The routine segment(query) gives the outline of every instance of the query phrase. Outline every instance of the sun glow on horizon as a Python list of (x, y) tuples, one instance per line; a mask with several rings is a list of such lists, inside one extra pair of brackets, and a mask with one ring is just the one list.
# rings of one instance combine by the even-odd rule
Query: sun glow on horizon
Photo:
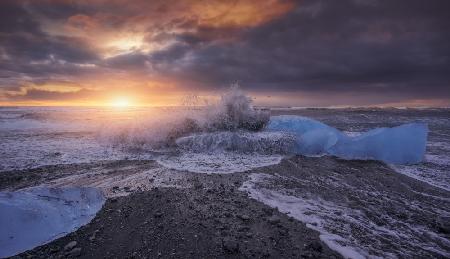
[(119, 108), (123, 108), (131, 106), (131, 104), (130, 100), (124, 97), (120, 98), (118, 98), (116, 99), (111, 102), (111, 106)]

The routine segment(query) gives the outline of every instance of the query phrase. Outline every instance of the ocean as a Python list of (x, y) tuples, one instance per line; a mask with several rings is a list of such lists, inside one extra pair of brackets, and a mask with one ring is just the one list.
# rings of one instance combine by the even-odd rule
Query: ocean
[[(175, 165), (179, 169), (223, 173), (241, 171), (279, 162), (284, 152), (262, 152), (256, 149), (233, 153), (233, 147), (228, 147), (226, 152), (209, 152), (200, 156), (197, 152), (189, 152), (189, 155), (179, 154), (180, 150), (164, 143), (169, 138), (168, 134), (180, 127), (181, 118), (196, 116), (204, 116), (200, 108), (170, 107), (146, 108), (124, 108), (48, 107), (1, 107), (0, 112), (0, 171), (19, 170), (39, 167), (45, 165), (84, 163), (107, 160), (142, 159), (157, 159), (167, 166)], [(271, 108), (270, 115), (300, 115), (315, 119), (338, 129), (353, 137), (371, 129), (383, 127), (392, 127), (411, 122), (424, 122), (428, 124), (429, 132), (424, 162), (412, 165), (391, 165), (395, 171), (444, 189), (450, 190), (450, 109), (346, 108), (333, 109), (313, 108)], [(205, 165), (205, 161), (211, 161), (210, 156), (215, 157), (214, 164)], [(217, 144), (208, 151), (222, 150)], [(275, 134), (264, 138), (280, 138)], [(178, 151), (177, 156), (167, 155)], [(262, 144), (255, 141), (251, 145)], [(259, 133), (249, 133), (255, 136)]]
[[(43, 244), (74, 231), (94, 218), (106, 199), (126, 198), (131, 192), (151, 196), (160, 187), (169, 192), (191, 192), (200, 195), (204, 185), (217, 185), (219, 192), (237, 187), (250, 199), (276, 209), (319, 233), (320, 240), (331, 249), (347, 258), (450, 257), (450, 243), (448, 238), (450, 211), (450, 109), (346, 108), (333, 109), (315, 108), (278, 108), (250, 107), (250, 99), (230, 98), (232, 105), (227, 101), (215, 106), (153, 107), (108, 108), (104, 107), (0, 107), (0, 175), (5, 183), (0, 198), (0, 227), (8, 230), (0, 235), (0, 247), (5, 247), (0, 256), (10, 256)], [(427, 124), (429, 130), (423, 162), (403, 165), (361, 160), (347, 160), (320, 153), (305, 157), (291, 152), (297, 139), (288, 133), (266, 130), (266, 124), (288, 115), (300, 116), (322, 122), (347, 136), (355, 137), (375, 128), (394, 127), (408, 123)], [(210, 205), (225, 208), (229, 198), (225, 197)], [(228, 180), (228, 185), (214, 183), (215, 175)], [(28, 229), (35, 229), (39, 235), (29, 239)], [(230, 190), (229, 196), (238, 199), (239, 195)], [(129, 200), (129, 204), (139, 205), (141, 201)], [(47, 227), (52, 221), (60, 222), (51, 228)], [(27, 188), (17, 189), (16, 184), (23, 184)], [(382, 139), (381, 149), (389, 143)], [(100, 217), (93, 224), (103, 224)], [(214, 188), (206, 191), (213, 195)], [(204, 182), (198, 183), (200, 174)], [(60, 210), (67, 211), (67, 215), (61, 214)], [(129, 222), (131, 228), (138, 224)]]

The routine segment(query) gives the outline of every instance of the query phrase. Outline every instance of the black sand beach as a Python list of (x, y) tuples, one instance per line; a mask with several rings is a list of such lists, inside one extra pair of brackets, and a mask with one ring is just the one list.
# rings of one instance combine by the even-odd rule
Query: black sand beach
[[(252, 170), (247, 172), (219, 175), (172, 171), (169, 175), (153, 175), (138, 187), (113, 186), (105, 205), (92, 221), (75, 232), (47, 244), (21, 254), (16, 258), (62, 258), (69, 257), (94, 258), (208, 258), (341, 258), (339, 254), (329, 248), (319, 237), (319, 232), (313, 230), (294, 218), (249, 197), (241, 186), (254, 174), (279, 175), (291, 178), (289, 182), (280, 178), (259, 184), (261, 188), (286, 192), (297, 197), (308, 196), (318, 196), (324, 200), (363, 211), (365, 217), (381, 226), (386, 225), (406, 222), (416, 226), (423, 226), (449, 238), (450, 228), (448, 218), (443, 218), (436, 211), (450, 211), (450, 193), (395, 172), (382, 163), (373, 161), (346, 161), (331, 157), (311, 158), (295, 156), (283, 160), (280, 164)], [(50, 166), (30, 170), (0, 173), (1, 190), (12, 190), (63, 179), (74, 174), (87, 177), (91, 170), (103, 171), (104, 176), (112, 177), (119, 174), (135, 175), (160, 166), (153, 161), (118, 161), (89, 164)], [(407, 242), (371, 236), (357, 224), (350, 231), (358, 239), (368, 242), (368, 249), (375, 257), (379, 248), (401, 257), (409, 254), (413, 257), (440, 257), (439, 253), (412, 246)], [(434, 238), (426, 235), (418, 238), (422, 243), (435, 242)], [(307, 184), (292, 179), (307, 179), (316, 184)], [(437, 246), (449, 251), (450, 247), (443, 242)], [(420, 208), (411, 205), (417, 202), (421, 204)], [(399, 219), (393, 223), (388, 218)], [(389, 200), (382, 198), (389, 196)]]

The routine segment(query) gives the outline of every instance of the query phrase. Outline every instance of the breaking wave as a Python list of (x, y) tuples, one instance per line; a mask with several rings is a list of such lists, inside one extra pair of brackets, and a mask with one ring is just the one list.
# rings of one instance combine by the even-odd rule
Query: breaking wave
[(223, 131), (222, 132), (198, 134), (180, 138), (176, 140), (177, 146), (184, 150), (194, 152), (231, 151), (245, 153), (250, 153), (255, 152), (261, 154), (284, 154), (291, 153), (295, 145), (295, 137), (289, 134), (280, 132), (263, 132), (251, 133), (243, 131), (233, 132)]
[(268, 110), (255, 109), (252, 104), (252, 99), (243, 93), (238, 86), (234, 86), (221, 97), (219, 102), (212, 105), (198, 106), (200, 99), (195, 96), (188, 97), (185, 106), (178, 110), (172, 110), (165, 114), (155, 114), (148, 119), (136, 118), (134, 124), (127, 121), (124, 126), (113, 129), (108, 128), (106, 136), (107, 143), (131, 150), (150, 150), (155, 151), (168, 150), (174, 152), (209, 153), (214, 152), (235, 152), (241, 154), (255, 153), (269, 155), (299, 154), (308, 156), (331, 155), (346, 159), (373, 159), (395, 164), (413, 164), (421, 162), (424, 157), (428, 133), (428, 127), (426, 123), (417, 122), (406, 124), (391, 128), (379, 128), (373, 129), (356, 136), (349, 136), (337, 129), (316, 120), (296, 115), (284, 115), (271, 117)]
[[(178, 139), (192, 134), (209, 133), (224, 131), (229, 132), (229, 139), (233, 135), (237, 137), (239, 134), (230, 132), (241, 131), (254, 132), (263, 129), (269, 121), (270, 116), (269, 111), (255, 109), (252, 104), (252, 100), (235, 84), (224, 94), (220, 97), (220, 101), (214, 104), (208, 104), (201, 107), (202, 101), (198, 96), (187, 96), (184, 106), (177, 108), (168, 108), (163, 111), (159, 111), (144, 118), (140, 117), (125, 121), (123, 123), (119, 122), (114, 126), (107, 125), (100, 131), (99, 138), (103, 143), (118, 147), (129, 149), (137, 149), (154, 150), (175, 147)], [(249, 136), (244, 134), (243, 139)]]

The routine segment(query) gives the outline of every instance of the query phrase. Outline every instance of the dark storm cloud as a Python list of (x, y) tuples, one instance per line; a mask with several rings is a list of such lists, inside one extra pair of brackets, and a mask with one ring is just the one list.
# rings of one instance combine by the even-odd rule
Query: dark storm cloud
[[(437, 97), (450, 96), (450, 49), (448, 45), (450, 38), (450, 18), (446, 10), (450, 10), (450, 1), (432, 1), (406, 0), (404, 1), (302, 1), (296, 9), (285, 16), (248, 31), (237, 41), (199, 46), (196, 38), (179, 37), (180, 43), (166, 50), (153, 54), (152, 59), (162, 73), (193, 80), (198, 79), (208, 83), (225, 84), (234, 80), (240, 80), (246, 85), (255, 88), (320, 91), (324, 90), (341, 91), (376, 91), (397, 92), (406, 91), (415, 92), (418, 97), (423, 93)], [(181, 71), (173, 67), (182, 67)]]
[(50, 100), (55, 101), (63, 101), (72, 100), (77, 99), (75, 100), (85, 99), (96, 95), (98, 92), (86, 89), (81, 89), (77, 91), (69, 92), (64, 92), (52, 91), (36, 89), (27, 89), (24, 95), (9, 95), (9, 98), (13, 100), (20, 101), (32, 100), (39, 101), (46, 101)]
[(148, 60), (148, 56), (144, 54), (137, 52), (132, 52), (134, 53), (125, 54), (106, 59), (102, 64), (103, 66), (108, 67), (119, 69), (132, 71), (135, 70), (140, 70), (145, 69), (146, 65), (146, 63)]
[[(221, 16), (229, 15), (229, 11), (212, 19), (199, 19), (199, 11), (190, 16), (182, 12), (190, 6), (189, 1), (135, 1), (133, 5), (123, 5), (124, 2), (95, 0), (89, 1), (7, 1), (0, 2), (0, 89), (17, 89), (24, 81), (43, 85), (46, 81), (59, 80), (75, 81), (86, 76), (110, 71), (121, 75), (139, 73), (147, 79), (169, 79), (188, 89), (194, 88), (213, 89), (239, 80), (247, 89), (270, 91), (300, 91), (328, 95), (335, 93), (365, 94), (379, 98), (382, 91), (389, 101), (428, 98), (450, 98), (450, 49), (447, 44), (450, 40), (450, 0), (396, 0), (390, 1), (368, 0), (313, 0), (297, 1), (295, 7), (272, 16), (266, 14), (264, 21), (239, 23), (241, 12), (220, 21)], [(142, 34), (145, 44), (154, 44), (160, 47), (146, 49), (133, 46), (128, 50), (111, 54), (98, 49), (98, 43), (105, 39), (112, 40), (116, 29), (127, 32), (143, 28)], [(58, 33), (52, 34), (43, 28), (50, 25), (60, 25)], [(85, 38), (76, 36), (68, 29), (86, 31)], [(30, 92), (29, 98), (40, 98), (40, 92)], [(232, 7), (242, 4), (238, 0)]]
[(36, 82), (48, 80), (54, 77), (63, 77), (73, 75), (82, 74), (86, 69), (73, 64), (80, 64), (96, 62), (99, 59), (97, 53), (86, 42), (79, 38), (67, 36), (52, 36), (43, 31), (40, 25), (40, 21), (33, 15), (25, 2), (15, 1), (5, 1), (1, 3), (0, 14), (1, 19), (0, 28), (0, 71), (2, 76), (0, 79), (0, 87), (7, 87), (13, 84), (21, 84), (25, 81), (30, 82)]
[(97, 56), (93, 50), (91, 50), (87, 44), (81, 40), (75, 37), (53, 36), (52, 37), (45, 35), (32, 35), (21, 32), (18, 32), (0, 36), (3, 50), (10, 56), (17, 60), (17, 59), (29, 62), (47, 60), (59, 60), (68, 62), (79, 63), (92, 62), (97, 60)]
[(97, 55), (94, 50), (90, 48), (88, 44), (81, 39), (76, 37), (58, 36), (51, 36), (42, 31), (39, 20), (29, 11), (25, 3), (21, 4), (21, 1), (6, 1), (1, 3), (0, 14), (1, 19), (0, 28), (0, 37), (1, 47), (4, 52), (14, 58), (22, 58), (30, 61), (47, 59), (52, 55), (56, 58), (72, 62), (85, 62), (92, 61), (97, 59)]

